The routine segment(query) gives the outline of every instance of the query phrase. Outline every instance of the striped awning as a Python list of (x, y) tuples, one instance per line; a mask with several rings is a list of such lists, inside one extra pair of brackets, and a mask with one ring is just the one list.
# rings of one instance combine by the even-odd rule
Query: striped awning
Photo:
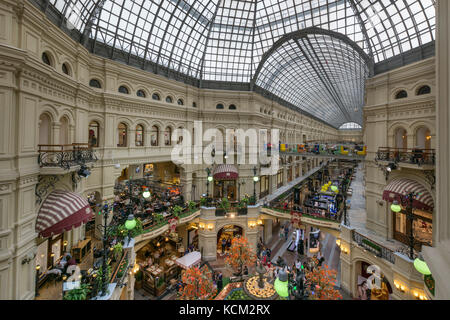
[(384, 190), (383, 195), (383, 200), (387, 201), (392, 202), (396, 199), (401, 204), (401, 196), (403, 196), (410, 192), (414, 192), (419, 194), (413, 203), (414, 208), (430, 211), (432, 211), (434, 207), (434, 201), (432, 196), (428, 190), (421, 184), (411, 179), (402, 178), (394, 180), (388, 184)]
[(66, 191), (55, 190), (46, 198), (41, 207), (37, 218), (35, 230), (38, 232), (40, 237), (48, 237), (59, 234), (65, 231), (68, 231), (85, 223), (91, 219), (93, 215), (93, 213), (87, 200), (78, 194)]
[(213, 173), (213, 176), (215, 180), (237, 180), (239, 175), (238, 176), (238, 172), (237, 168), (233, 165), (225, 164), (221, 164), (223, 165), (218, 165), (215, 169)]

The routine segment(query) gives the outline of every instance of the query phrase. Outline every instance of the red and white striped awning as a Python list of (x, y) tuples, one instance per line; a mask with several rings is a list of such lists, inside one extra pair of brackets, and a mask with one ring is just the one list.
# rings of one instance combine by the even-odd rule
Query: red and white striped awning
[(418, 209), (424, 209), (422, 210), (432, 211), (434, 207), (434, 201), (432, 196), (428, 190), (424, 186), (417, 182), (410, 179), (403, 178), (394, 180), (388, 184), (384, 190), (383, 195), (383, 200), (387, 201), (392, 202), (396, 199), (401, 204), (400, 198), (403, 194), (403, 196), (410, 192), (414, 192), (419, 194), (413, 203), (413, 206)]
[(48, 237), (59, 234), (65, 231), (68, 231), (85, 223), (91, 219), (93, 215), (93, 213), (87, 200), (78, 194), (67, 191), (55, 190), (46, 198), (39, 211), (35, 229), (41, 237)]
[(239, 176), (237, 168), (233, 165), (227, 164), (223, 164), (217, 166), (214, 171), (213, 176), (215, 180), (237, 180)]

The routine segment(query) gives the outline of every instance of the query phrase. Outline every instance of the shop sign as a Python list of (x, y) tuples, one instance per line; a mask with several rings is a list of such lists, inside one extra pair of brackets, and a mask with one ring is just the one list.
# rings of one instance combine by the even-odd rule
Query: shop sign
[(293, 211), (292, 213), (291, 211), (291, 224), (296, 228), (300, 228), (301, 224), (301, 214), (298, 212)]

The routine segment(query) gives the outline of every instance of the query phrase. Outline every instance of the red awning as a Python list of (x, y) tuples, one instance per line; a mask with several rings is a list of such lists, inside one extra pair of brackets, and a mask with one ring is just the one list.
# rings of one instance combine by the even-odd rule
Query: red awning
[(425, 187), (416, 181), (404, 178), (394, 180), (388, 184), (384, 190), (383, 195), (383, 200), (387, 201), (392, 202), (396, 199), (401, 205), (400, 196), (405, 195), (410, 192), (414, 192), (419, 193), (419, 196), (414, 200), (413, 205), (415, 208), (429, 211), (433, 211), (434, 205), (434, 201), (432, 196)]
[(92, 211), (87, 200), (75, 193), (59, 190), (55, 190), (46, 198), (38, 214), (35, 230), (38, 232), (40, 237), (48, 237), (59, 234), (65, 231), (68, 231), (85, 223), (91, 219), (93, 215)]
[(238, 178), (238, 172), (237, 168), (233, 165), (225, 164), (221, 165), (218, 165), (215, 169), (213, 175), (213, 176), (215, 180), (237, 180)]

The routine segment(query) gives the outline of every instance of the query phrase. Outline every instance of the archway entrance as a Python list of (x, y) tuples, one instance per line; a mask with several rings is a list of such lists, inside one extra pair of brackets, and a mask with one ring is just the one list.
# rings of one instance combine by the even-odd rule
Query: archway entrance
[[(392, 287), (385, 275), (381, 272), (379, 268), (364, 261), (358, 261), (355, 266), (356, 274), (356, 297), (363, 300), (389, 300), (391, 295), (393, 292)], [(378, 287), (386, 288), (387, 290), (386, 294), (382, 294), (378, 291), (370, 290), (371, 286), (369, 282)], [(371, 296), (379, 293), (380, 298)]]
[(229, 251), (231, 246), (231, 242), (233, 238), (239, 236), (243, 236), (243, 228), (239, 226), (235, 225), (226, 225), (218, 231), (217, 238), (217, 251), (220, 255), (224, 255), (225, 254)]

